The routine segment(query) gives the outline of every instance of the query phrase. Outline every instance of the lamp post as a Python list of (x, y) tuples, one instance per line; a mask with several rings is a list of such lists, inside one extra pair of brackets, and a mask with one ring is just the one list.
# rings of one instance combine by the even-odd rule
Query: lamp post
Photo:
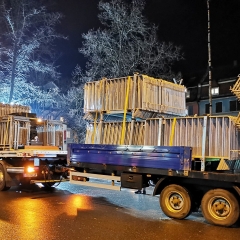
[(212, 92), (211, 94), (212, 88), (212, 73), (211, 56), (211, 50), (210, 33), (210, 0), (207, 0), (207, 4), (208, 20), (208, 67), (209, 83), (209, 114), (212, 115)]

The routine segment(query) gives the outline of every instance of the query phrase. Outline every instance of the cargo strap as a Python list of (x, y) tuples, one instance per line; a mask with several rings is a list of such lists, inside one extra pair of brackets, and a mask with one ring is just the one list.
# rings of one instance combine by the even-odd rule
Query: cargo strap
[(128, 104), (129, 95), (130, 83), (131, 79), (129, 75), (127, 83), (126, 95), (124, 109), (123, 123), (121, 135), (120, 144), (122, 145), (124, 144), (125, 132), (126, 120), (126, 116)]
[(173, 145), (173, 141), (175, 129), (176, 122), (176, 118), (173, 119), (173, 124), (172, 125), (170, 138), (169, 142), (169, 146), (172, 146)]
[[(94, 124), (93, 133), (91, 139), (91, 143), (94, 144), (95, 143), (95, 139), (97, 124), (97, 122), (99, 109), (97, 109), (94, 120)], [(99, 92), (101, 93), (103, 82), (105, 79), (101, 79), (103, 80), (100, 80), (100, 88)], [(101, 103), (100, 105), (102, 106)]]

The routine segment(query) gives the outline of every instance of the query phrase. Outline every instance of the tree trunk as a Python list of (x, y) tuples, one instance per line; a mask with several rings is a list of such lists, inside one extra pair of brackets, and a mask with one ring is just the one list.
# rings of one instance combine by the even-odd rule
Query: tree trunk
[(14, 89), (15, 83), (15, 76), (16, 66), (17, 50), (17, 46), (15, 45), (13, 53), (13, 60), (12, 64), (11, 79), (10, 90), (9, 99), (9, 103), (11, 103), (13, 98)]

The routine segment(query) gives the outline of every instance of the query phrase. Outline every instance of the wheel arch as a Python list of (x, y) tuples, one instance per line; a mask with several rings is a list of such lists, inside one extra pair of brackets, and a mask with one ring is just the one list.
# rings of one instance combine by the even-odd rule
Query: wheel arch
[(232, 186), (234, 187), (232, 187), (234, 191), (235, 195), (237, 195), (239, 202), (240, 200), (240, 187), (235, 185)]
[(224, 187), (215, 186), (217, 187), (211, 186), (205, 189), (205, 192), (204, 190), (203, 195), (210, 190), (218, 189), (222, 189), (227, 191), (231, 193), (236, 197), (239, 202), (240, 205), (240, 187), (236, 185), (233, 183), (234, 184), (229, 184), (229, 186), (222, 186)]
[[(167, 177), (164, 177), (160, 178), (156, 184), (153, 192), (153, 196), (158, 195), (160, 195), (163, 189), (167, 186), (171, 184), (175, 184), (180, 186), (186, 189), (189, 193), (193, 202), (194, 198), (192, 194), (193, 191), (192, 190), (191, 185), (190, 185), (182, 180), (184, 179), (181, 179), (173, 177), (165, 176)], [(199, 203), (198, 205), (200, 205)]]
[(176, 184), (180, 185), (184, 187), (183, 184), (178, 184), (182, 182), (177, 181), (174, 177), (169, 177), (168, 176), (160, 178), (156, 184), (153, 192), (153, 196), (158, 195), (161, 193), (161, 192), (167, 185), (172, 184)]

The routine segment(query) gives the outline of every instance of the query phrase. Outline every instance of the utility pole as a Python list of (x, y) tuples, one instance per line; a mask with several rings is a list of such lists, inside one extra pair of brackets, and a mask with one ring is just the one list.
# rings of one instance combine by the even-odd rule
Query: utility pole
[(212, 115), (212, 92), (211, 94), (212, 88), (212, 73), (211, 56), (211, 50), (210, 33), (210, 0), (207, 0), (207, 4), (208, 20), (208, 67), (209, 83), (209, 114)]

